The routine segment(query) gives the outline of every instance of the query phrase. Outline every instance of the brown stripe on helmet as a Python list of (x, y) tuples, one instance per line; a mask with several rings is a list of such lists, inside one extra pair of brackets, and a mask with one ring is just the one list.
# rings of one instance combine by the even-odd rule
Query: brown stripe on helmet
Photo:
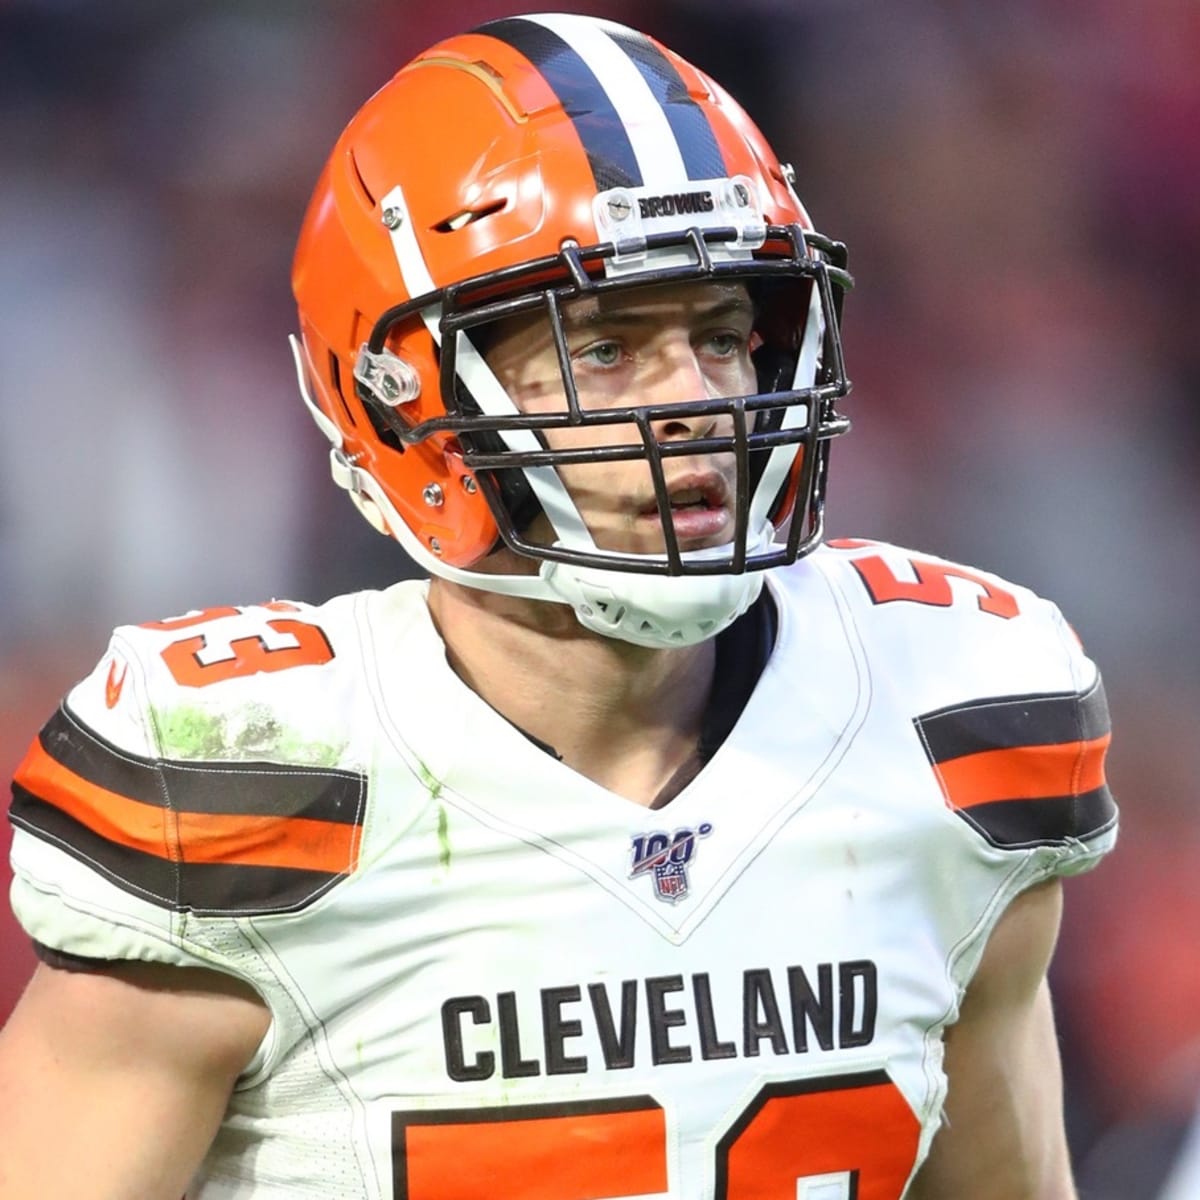
[(602, 83), (575, 50), (556, 33), (534, 21), (516, 16), (492, 21), (472, 31), (498, 40), (520, 53), (536, 68), (556, 94), (564, 112), (575, 128), (593, 173), (596, 190), (602, 192), (617, 186), (636, 187), (644, 182), (640, 165), (628, 133)]

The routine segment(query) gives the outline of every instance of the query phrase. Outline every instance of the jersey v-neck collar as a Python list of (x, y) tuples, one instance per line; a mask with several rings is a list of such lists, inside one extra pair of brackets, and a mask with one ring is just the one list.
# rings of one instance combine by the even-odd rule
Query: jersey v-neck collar
[[(648, 807), (652, 810), (663, 809), (695, 778), (724, 742), (734, 728), (754, 690), (771, 654), (778, 627), (778, 612), (769, 591), (764, 589), (755, 603), (716, 638), (713, 677), (694, 753), (673, 774)], [(514, 728), (532, 744), (559, 762), (564, 760), (555, 747), (510, 721)]]
[[(740, 630), (756, 653), (737, 639), (728, 639), (721, 650), (738, 679), (709, 715), (711, 756), (664, 810), (653, 810), (610, 791), (542, 751), (488, 705), (453, 672), (425, 603), (425, 591), (415, 584), (401, 585), (367, 601), (361, 612), (366, 634), (366, 673), (385, 738), (434, 803), (460, 809), (464, 823), (457, 836), (472, 828), (534, 845), (595, 882), (675, 943), (685, 940), (779, 826), (807, 805), (833, 772), (860, 730), (871, 698), (863, 650), (841, 591), (823, 569), (805, 562), (768, 581), (778, 615), (778, 631), (763, 666), (764, 624), (755, 616)], [(682, 829), (710, 830), (696, 864), (688, 902), (673, 907), (654, 898), (644, 879), (630, 874), (629, 853), (636, 840)], [(375, 770), (383, 781), (400, 766), (381, 744)]]

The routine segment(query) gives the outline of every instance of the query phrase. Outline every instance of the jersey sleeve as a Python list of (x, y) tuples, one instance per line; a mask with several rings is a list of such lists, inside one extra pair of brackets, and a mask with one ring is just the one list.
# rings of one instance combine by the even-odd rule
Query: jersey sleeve
[(1010, 850), (1041, 848), (1060, 851), (1055, 856), (1058, 873), (1076, 873), (1093, 865), (1115, 842), (1118, 812), (1106, 779), (1105, 758), (1111, 735), (1108, 707), (1099, 673), (1078, 691), (995, 697), (976, 700), (919, 716), (915, 723), (930, 766), (948, 806), (993, 847)]
[(1003, 862), (1023, 853), (1031, 862), (1035, 877), (1078, 873), (1092, 868), (1116, 843), (1118, 811), (1107, 781), (1105, 763), (1111, 737), (1110, 715), (1100, 672), (1056, 606), (1030, 590), (983, 571), (875, 542), (835, 543), (866, 625), (884, 647), (891, 672), (904, 681), (908, 708), (930, 772), (946, 805), (973, 835), (982, 852)]
[[(95, 671), (73, 688), (31, 745), (13, 780), (12, 906), (18, 920), (33, 940), (64, 955), (209, 967), (239, 976), (270, 999), (276, 981), (255, 947), (246, 919), (257, 916), (299, 914), (352, 872), (357, 861), (365, 802), (365, 773), (343, 767), (335, 754), (289, 734), (284, 698), (312, 710), (312, 694), (325, 680), (295, 683), (299, 671), (232, 678), (226, 666), (212, 687), (181, 686), (175, 648), (194, 633), (160, 626), (118, 629)], [(254, 637), (255, 615), (233, 610), (224, 619), (225, 646)]]
[[(196, 966), (203, 960), (187, 945), (169, 898), (171, 888), (158, 864), (168, 864), (164, 811), (153, 797), (157, 777), (153, 736), (145, 714), (143, 673), (136, 652), (118, 630), (96, 669), (71, 691), (34, 740), (14, 775), (9, 816), (13, 828), (11, 901), (16, 917), (33, 940), (63, 954), (95, 959), (138, 960)], [(138, 869), (143, 858), (150, 869)]]

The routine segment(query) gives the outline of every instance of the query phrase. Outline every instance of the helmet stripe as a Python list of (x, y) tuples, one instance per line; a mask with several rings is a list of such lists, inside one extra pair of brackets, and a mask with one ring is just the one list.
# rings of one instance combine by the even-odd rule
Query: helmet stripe
[(668, 190), (692, 180), (708, 180), (728, 174), (716, 134), (700, 106), (689, 96), (685, 82), (671, 61), (647, 38), (618, 24), (569, 14), (542, 14), (529, 17), (504, 19), (484, 25), (477, 31), (505, 42), (534, 64), (554, 91), (579, 133), (599, 192), (618, 186), (651, 186)]
[(625, 52), (635, 64), (657, 101), (661, 105), (681, 151), (688, 179), (707, 180), (726, 176), (729, 172), (712, 126), (702, 110), (689, 95), (684, 80), (669, 59), (644, 35), (617, 25), (606, 25), (607, 33)]
[(508, 18), (486, 24), (475, 31), (504, 42), (526, 58), (535, 66), (555, 92), (579, 134), (599, 191), (615, 187), (637, 187), (643, 184), (643, 174), (627, 130), (606, 90), (584, 58), (557, 33), (542, 25), (523, 18)]
[(611, 35), (613, 29), (620, 31), (620, 26), (572, 14), (539, 14), (528, 19), (551, 31), (570, 45), (598, 80), (632, 144), (643, 183), (658, 190), (668, 191), (683, 186), (688, 178), (681, 149), (662, 105), (637, 65)]

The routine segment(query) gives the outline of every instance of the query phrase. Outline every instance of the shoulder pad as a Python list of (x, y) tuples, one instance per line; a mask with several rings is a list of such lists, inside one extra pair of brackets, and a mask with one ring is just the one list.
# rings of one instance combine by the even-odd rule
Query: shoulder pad
[[(313, 720), (353, 721), (349, 703), (313, 704), (310, 687), (297, 686), (300, 670), (332, 662), (334, 641), (320, 624), (300, 618), (297, 606), (251, 610), (221, 610), (118, 632), (97, 669), (74, 689), (31, 746), (15, 777), (11, 815), (14, 825), (74, 856), (129, 892), (171, 910), (204, 913), (258, 913), (288, 911), (306, 906), (353, 870), (357, 860), (367, 783), (338, 728), (319, 738)], [(339, 685), (326, 680), (326, 696)]]
[(68, 705), (85, 726), (121, 747), (144, 755), (205, 761), (212, 759), (265, 761), (316, 766), (343, 764), (352, 730), (348, 715), (359, 678), (359, 651), (352, 609), (342, 601), (316, 607), (273, 601), (266, 605), (216, 608), (118, 630), (101, 665), (69, 694)]
[(850, 540), (834, 542), (818, 564), (847, 599), (854, 623), (868, 644), (872, 661), (912, 697), (915, 712), (931, 711), (979, 697), (1083, 691), (1095, 681), (1096, 671), (1055, 606), (1032, 591), (974, 567), (880, 543)]
[[(1031, 591), (985, 571), (881, 543), (851, 539), (832, 542), (825, 563), (858, 600), (858, 622), (868, 637), (873, 668), (901, 695), (948, 806), (996, 848), (1070, 847), (1068, 858), (1081, 861), (1104, 851), (1115, 836), (1117, 810), (1105, 778), (1104, 762), (1110, 739), (1109, 713), (1099, 672), (1055, 605)], [(1062, 871), (1077, 869), (1064, 861)]]
[(990, 573), (934, 556), (921, 554), (888, 544), (859, 539), (838, 539), (828, 543), (828, 549), (839, 552), (852, 567), (871, 602), (877, 606), (899, 603), (937, 609), (960, 605), (967, 611), (976, 611), (1006, 620), (1016, 617), (1022, 612), (1021, 599), (1034, 595), (1026, 589), (1017, 587)]

